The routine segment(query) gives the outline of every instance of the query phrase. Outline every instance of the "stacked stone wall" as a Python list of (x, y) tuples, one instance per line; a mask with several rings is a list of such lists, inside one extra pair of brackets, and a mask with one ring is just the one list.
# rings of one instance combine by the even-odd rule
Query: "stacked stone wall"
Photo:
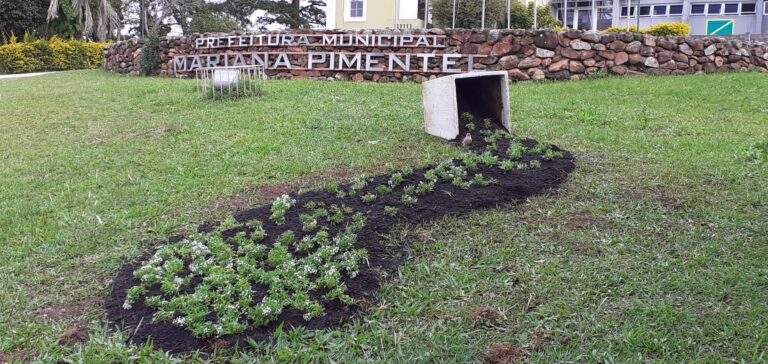
[[(456, 53), (466, 55), (482, 55), (474, 59), (473, 70), (507, 70), (512, 81), (579, 79), (595, 73), (626, 75), (672, 75), (740, 71), (765, 71), (768, 60), (768, 46), (761, 42), (750, 42), (738, 39), (687, 37), (657, 37), (633, 33), (607, 33), (570, 30), (559, 32), (551, 30), (485, 30), (431, 29), (410, 31), (413, 36), (425, 34), (438, 36), (445, 41), (446, 48), (438, 50), (428, 47), (378, 48), (374, 46), (360, 47), (324, 47), (318, 44), (308, 46), (262, 47), (254, 46), (243, 50), (251, 52), (288, 52), (292, 54), (290, 62), (295, 69), (268, 69), (267, 74), (273, 78), (302, 78), (385, 82), (420, 81), (445, 75), (436, 58), (429, 62), (427, 72), (406, 72), (400, 71), (370, 72), (354, 70), (307, 70), (308, 58), (302, 52), (319, 51), (385, 53)], [(235, 52), (231, 50), (211, 49), (197, 49), (195, 40), (200, 37), (241, 36), (240, 32), (227, 35), (211, 34), (161, 38), (160, 45), (161, 64), (157, 75), (172, 77), (192, 77), (194, 72), (175, 70), (174, 57), (188, 55), (203, 55), (216, 52)], [(134, 39), (116, 43), (104, 50), (104, 67), (109, 71), (130, 75), (140, 75), (139, 62), (144, 45), (142, 41)], [(357, 34), (344, 31), (297, 31), (289, 34)], [(401, 35), (401, 31), (385, 30), (366, 30), (359, 33), (368, 34)], [(468, 61), (464, 59), (457, 65), (466, 71)]]

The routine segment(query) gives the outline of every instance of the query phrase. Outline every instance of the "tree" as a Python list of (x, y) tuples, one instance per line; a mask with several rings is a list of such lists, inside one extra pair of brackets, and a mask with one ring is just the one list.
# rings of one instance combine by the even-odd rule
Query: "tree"
[[(121, 23), (120, 18), (113, 5), (109, 0), (71, 0), (70, 6), (77, 20), (78, 24), (82, 26), (83, 33), (87, 36), (94, 36), (102, 41), (106, 40), (109, 36), (115, 34), (121, 30)], [(62, 5), (66, 6), (69, 0), (51, 0), (47, 14), (48, 23), (60, 17), (60, 9)]]
[[(456, 28), (481, 28), (482, 22), (482, 1), (478, 0), (456, 0)], [(451, 27), (453, 18), (453, 0), (432, 0), (432, 19), (434, 24), (439, 27)], [(502, 21), (506, 21), (505, 13), (506, 5), (505, 0), (486, 0), (485, 28), (497, 28)]]
[[(511, 8), (511, 27), (517, 29), (528, 29), (533, 28), (534, 22), (534, 4), (530, 3), (526, 6), (517, 1), (513, 1)], [(560, 22), (553, 17), (551, 7), (547, 5), (538, 6), (537, 15), (538, 19), (537, 26), (539, 29), (546, 28), (552, 28), (560, 25)]]
[(187, 27), (186, 32), (193, 33), (217, 33), (215, 32), (225, 33), (242, 30), (242, 28), (235, 19), (225, 14), (220, 14), (209, 12), (201, 12), (193, 16)]
[(13, 34), (20, 37), (27, 33), (33, 34), (39, 31), (45, 25), (45, 9), (47, 5), (47, 0), (28, 0), (24, 1), (12, 0), (0, 0), (0, 39), (7, 39)]
[(313, 26), (321, 26), (325, 25), (326, 17), (325, 11), (321, 8), (326, 5), (325, 0), (307, 0), (303, 6), (301, 0), (256, 0), (260, 4), (256, 7), (260, 10), (264, 10), (268, 13), (258, 19), (263, 29), (266, 24), (280, 24), (292, 29), (296, 29), (309, 28)]
[[(482, 16), (482, 0), (456, 0), (456, 28), (480, 28)], [(511, 0), (510, 5), (510, 28), (528, 29), (533, 27), (533, 3), (529, 3), (527, 7), (521, 0)], [(485, 28), (507, 28), (506, 0), (486, 0)], [(433, 0), (432, 9), (433, 22), (439, 27), (451, 27), (453, 20), (453, 0)], [(549, 6), (538, 6), (538, 28), (554, 27), (560, 23), (553, 17)]]

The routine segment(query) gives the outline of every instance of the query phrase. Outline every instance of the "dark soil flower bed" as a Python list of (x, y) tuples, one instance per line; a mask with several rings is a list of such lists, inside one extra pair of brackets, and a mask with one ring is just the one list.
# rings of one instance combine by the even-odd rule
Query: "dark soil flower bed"
[[(518, 139), (488, 123), (475, 122), (471, 134), (473, 140), (464, 158), (446, 161), (429, 168), (397, 171), (390, 175), (358, 178), (351, 184), (279, 198), (272, 205), (244, 211), (219, 224), (202, 226), (197, 234), (173, 237), (136, 263), (124, 266), (113, 281), (112, 293), (105, 304), (109, 320), (123, 328), (135, 343), (153, 340), (155, 345), (172, 352), (207, 350), (226, 344), (242, 343), (248, 338), (259, 340), (268, 339), (279, 325), (321, 329), (332, 327), (349, 320), (361, 302), (371, 301), (380, 284), (380, 273), (395, 270), (402, 262), (402, 255), (383, 245), (379, 237), (398, 224), (417, 224), (437, 218), (521, 201), (559, 185), (574, 168), (571, 154), (556, 147), (529, 139)], [(460, 144), (465, 137), (463, 133), (454, 143)]]

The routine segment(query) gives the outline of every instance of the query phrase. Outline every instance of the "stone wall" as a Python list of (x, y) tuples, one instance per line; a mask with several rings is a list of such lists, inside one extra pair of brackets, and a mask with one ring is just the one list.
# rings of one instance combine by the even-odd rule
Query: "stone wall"
[[(768, 45), (758, 42), (752, 43), (736, 39), (684, 37), (658, 37), (629, 33), (606, 33), (571, 30), (560, 32), (549, 30), (453, 30), (431, 29), (427, 31), (415, 30), (410, 34), (427, 34), (445, 36), (447, 48), (438, 51), (444, 53), (481, 54), (489, 57), (476, 59), (474, 70), (507, 70), (512, 81), (552, 79), (556, 80), (579, 79), (587, 75), (598, 73), (625, 75), (674, 75), (736, 71), (765, 71), (768, 60)], [(267, 70), (271, 78), (301, 78), (388, 82), (409, 81), (420, 81), (441, 76), (439, 64), (430, 62), (430, 71), (426, 73), (298, 70)], [(138, 75), (143, 42), (135, 39), (116, 43), (104, 51), (106, 69), (120, 74)], [(159, 76), (189, 77), (194, 75), (188, 72), (175, 72), (173, 58), (178, 55), (205, 54), (208, 50), (195, 50), (195, 39), (203, 35), (162, 38), (160, 44), (161, 64)], [(430, 53), (436, 50), (431, 48), (391, 48), (383, 50), (375, 47), (343, 48), (344, 52), (385, 52)], [(292, 52), (298, 54), (309, 50), (305, 47), (251, 47), (248, 51)], [(306, 68), (308, 58), (304, 55), (292, 57), (290, 63), (298, 68)], [(366, 30), (367, 34), (402, 34), (392, 30)], [(351, 34), (344, 31), (321, 31), (322, 34)], [(463, 66), (466, 70), (466, 59)]]

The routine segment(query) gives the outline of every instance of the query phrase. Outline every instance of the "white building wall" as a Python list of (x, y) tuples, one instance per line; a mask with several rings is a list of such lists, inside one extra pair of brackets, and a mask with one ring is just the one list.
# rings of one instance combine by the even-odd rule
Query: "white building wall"
[(406, 20), (414, 20), (418, 18), (418, 0), (399, 0), (399, 19)]

